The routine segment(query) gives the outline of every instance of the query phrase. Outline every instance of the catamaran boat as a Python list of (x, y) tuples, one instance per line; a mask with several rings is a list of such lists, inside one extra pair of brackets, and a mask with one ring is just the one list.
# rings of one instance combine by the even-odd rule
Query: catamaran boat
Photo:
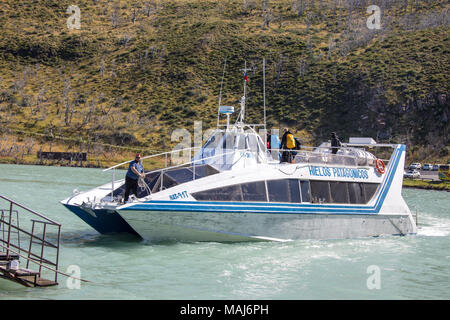
[[(171, 240), (180, 241), (286, 241), (300, 239), (335, 239), (414, 234), (418, 231), (413, 217), (401, 193), (406, 150), (406, 146), (401, 144), (380, 144), (369, 138), (351, 138), (334, 155), (329, 141), (315, 148), (302, 147), (296, 154), (293, 163), (280, 162), (280, 148), (268, 150), (264, 139), (255, 131), (259, 125), (245, 124), (245, 85), (244, 81), (244, 95), (241, 100), (241, 108), (235, 124), (230, 124), (230, 117), (234, 111), (233, 107), (219, 105), (218, 115), (227, 115), (226, 125), (220, 125), (201, 148), (189, 148), (143, 157), (144, 162), (164, 158), (163, 168), (146, 171), (146, 178), (139, 181), (140, 187), (137, 196), (123, 204), (124, 179), (115, 180), (115, 170), (129, 163), (122, 163), (105, 170), (114, 173), (111, 182), (86, 192), (76, 192), (61, 203), (100, 233), (130, 232), (152, 242)], [(382, 160), (376, 157), (371, 150), (390, 149), (390, 158)], [(172, 157), (187, 151), (186, 161), (179, 163), (168, 163)]]

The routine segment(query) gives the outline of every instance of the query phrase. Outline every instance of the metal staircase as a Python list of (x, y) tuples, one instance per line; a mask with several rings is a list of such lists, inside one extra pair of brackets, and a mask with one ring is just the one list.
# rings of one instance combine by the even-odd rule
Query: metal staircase
[(28, 287), (41, 287), (57, 285), (61, 227), (60, 224), (12, 200), (0, 195), (0, 207), (5, 207), (8, 209), (0, 209), (0, 278), (11, 280)]

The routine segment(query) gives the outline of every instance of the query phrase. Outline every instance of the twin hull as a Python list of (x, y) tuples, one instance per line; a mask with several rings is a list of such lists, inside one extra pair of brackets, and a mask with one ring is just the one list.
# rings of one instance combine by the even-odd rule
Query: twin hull
[(387, 235), (403, 235), (416, 233), (415, 224), (410, 214), (383, 215), (379, 214), (368, 214), (284, 213), (227, 212), (176, 211), (158, 210), (153, 211), (136, 209), (115, 211), (111, 210), (87, 209), (66, 205), (66, 207), (99, 232), (103, 234), (125, 232), (138, 235), (147, 240), (156, 242), (169, 240), (188, 241), (216, 241), (220, 242), (239, 241), (314, 239), (333, 239), (354, 238)]

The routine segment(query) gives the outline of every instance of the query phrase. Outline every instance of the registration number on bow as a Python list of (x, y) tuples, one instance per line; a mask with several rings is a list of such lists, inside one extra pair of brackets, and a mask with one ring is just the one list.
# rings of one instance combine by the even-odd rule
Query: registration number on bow
[(174, 193), (176, 194), (169, 195), (170, 200), (174, 200), (188, 198), (188, 194), (187, 191), (181, 191), (183, 192)]

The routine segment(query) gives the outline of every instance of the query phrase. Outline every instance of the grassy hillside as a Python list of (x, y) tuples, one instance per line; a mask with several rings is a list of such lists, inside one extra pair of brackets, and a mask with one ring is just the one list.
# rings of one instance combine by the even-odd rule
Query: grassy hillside
[[(409, 160), (446, 160), (450, 154), (449, 139), (449, 4), (443, 0), (288, 0), (232, 0), (216, 1), (194, 0), (149, 1), (63, 0), (3, 0), (0, 5), (0, 133), (2, 140), (0, 156), (17, 160), (40, 149), (82, 150), (112, 158), (126, 150), (149, 152), (168, 148), (177, 144), (169, 138), (175, 128), (184, 128), (193, 133), (193, 121), (203, 120), (203, 130), (215, 126), (218, 96), (223, 65), (227, 61), (223, 103), (237, 106), (242, 92), (242, 68), (245, 60), (251, 68), (247, 112), (249, 123), (262, 122), (262, 57), (266, 58), (266, 88), (269, 127), (289, 126), (312, 143), (327, 139), (332, 130), (345, 139), (353, 135), (371, 136), (380, 141), (407, 143)], [(367, 7), (372, 4), (381, 7), (381, 30), (367, 29)], [(70, 4), (80, 7), (81, 29), (69, 30), (66, 23), (70, 14), (65, 12)], [(10, 151), (11, 140), (17, 148)]]

